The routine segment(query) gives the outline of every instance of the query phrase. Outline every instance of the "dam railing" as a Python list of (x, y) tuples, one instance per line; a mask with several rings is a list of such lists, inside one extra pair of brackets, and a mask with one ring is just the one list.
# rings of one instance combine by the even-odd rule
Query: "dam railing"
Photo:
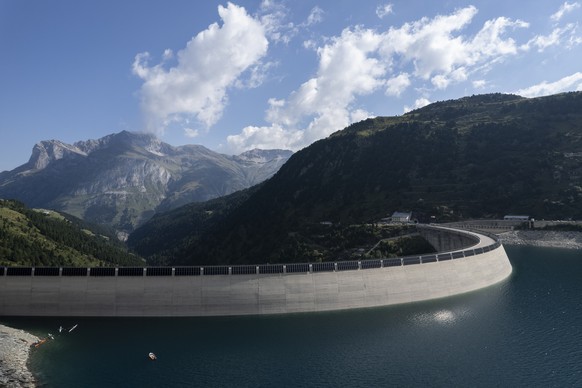
[[(221, 275), (302, 274), (324, 272), (333, 272), (382, 268), (422, 264), (461, 259), (485, 253), (499, 248), (501, 244), (495, 235), (482, 232), (473, 232), (440, 228), (426, 225), (421, 227), (440, 231), (444, 233), (463, 235), (476, 243), (469, 247), (447, 252), (439, 252), (430, 254), (387, 258), (326, 262), (275, 264), (242, 265), (198, 266), (167, 266), (137, 267), (16, 267), (0, 266), (0, 276), (49, 277), (134, 277), (171, 276), (210, 276)], [(485, 235), (492, 239), (493, 243), (482, 247), (474, 248), (480, 241), (478, 234)]]

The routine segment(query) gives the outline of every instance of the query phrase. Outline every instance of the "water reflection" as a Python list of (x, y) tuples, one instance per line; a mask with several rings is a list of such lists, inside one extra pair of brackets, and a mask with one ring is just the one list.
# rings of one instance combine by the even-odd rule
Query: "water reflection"
[[(53, 344), (33, 353), (31, 366), (47, 387), (82, 387), (137, 386), (311, 387), (430, 386), (440, 387), (463, 386), (582, 386), (582, 332), (581, 283), (582, 263), (580, 252), (558, 252), (543, 250), (507, 249), (515, 271), (509, 279), (486, 289), (432, 301), (369, 309), (281, 316), (147, 319), (88, 319), (27, 318), (2, 320), (40, 334), (53, 331), (61, 325), (68, 327), (78, 323), (79, 327), (68, 336), (59, 337)], [(160, 358), (154, 363), (148, 361), (145, 356), (153, 349)]]
[(439, 322), (437, 323), (449, 324), (454, 323), (455, 319), (455, 314), (451, 311), (446, 310), (442, 310), (437, 312), (433, 314), (434, 321)]
[(460, 313), (447, 309), (441, 309), (441, 310), (425, 312), (419, 312), (412, 315), (410, 319), (414, 325), (423, 326), (430, 326), (435, 324), (446, 325), (453, 325), (458, 320)]

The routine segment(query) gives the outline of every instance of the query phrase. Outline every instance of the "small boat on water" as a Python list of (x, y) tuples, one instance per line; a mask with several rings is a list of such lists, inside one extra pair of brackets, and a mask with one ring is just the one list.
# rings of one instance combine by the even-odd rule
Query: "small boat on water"
[(148, 355), (148, 356), (150, 359), (151, 360), (156, 360), (157, 358), (157, 356), (152, 352), (151, 351)]
[(69, 329), (69, 333), (73, 331), (78, 325), (76, 323), (74, 326)]
[(60, 334), (63, 330), (63, 328), (61, 325), (59, 328), (59, 332)]

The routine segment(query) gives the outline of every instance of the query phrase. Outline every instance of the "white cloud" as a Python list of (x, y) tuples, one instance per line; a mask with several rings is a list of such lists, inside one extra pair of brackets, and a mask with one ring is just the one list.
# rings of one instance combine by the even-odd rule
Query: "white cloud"
[(256, 70), (267, 51), (268, 43), (263, 26), (259, 21), (248, 15), (244, 8), (228, 3), (227, 7), (219, 6), (217, 11), (223, 22), (222, 26), (214, 23), (191, 39), (184, 48), (177, 53), (177, 65), (166, 70), (165, 62), (150, 67), (148, 61), (150, 57), (148, 53), (137, 54), (133, 65), (133, 73), (144, 80), (140, 91), (141, 107), (146, 117), (146, 125), (149, 130), (163, 132), (167, 126), (174, 122), (185, 123), (191, 119), (195, 119), (207, 126), (213, 125), (221, 116), (227, 102), (227, 89), (235, 85), (247, 70)]
[(479, 89), (485, 88), (488, 84), (489, 83), (485, 80), (481, 79), (482, 80), (474, 80), (472, 83), (472, 84), (474, 88)]
[(234, 152), (241, 152), (247, 150), (256, 148), (267, 149), (274, 149), (278, 148), (285, 149), (295, 149), (294, 145), (298, 143), (301, 136), (300, 131), (293, 131), (284, 129), (278, 125), (272, 125), (263, 127), (251, 126), (245, 127), (240, 134), (227, 136), (227, 142), (230, 149)]
[(258, 13), (258, 17), (265, 28), (267, 36), (270, 42), (288, 44), (302, 31), (309, 28), (314, 25), (319, 23), (323, 20), (324, 12), (320, 7), (316, 6), (312, 8), (305, 21), (296, 24), (288, 20), (290, 12), (283, 2), (272, 0), (263, 0)]
[(435, 87), (436, 89), (443, 90), (447, 88), (451, 83), (456, 83), (464, 81), (468, 79), (467, 69), (463, 67), (459, 67), (447, 74), (439, 74), (431, 78), (431, 82)]
[(462, 39), (452, 37), (451, 33), (460, 29), (468, 24), (477, 11), (473, 6), (460, 10), (449, 16), (438, 16), (433, 19), (423, 18), (416, 22), (406, 23), (400, 28), (391, 27), (385, 36), (385, 42), (380, 52), (391, 62), (394, 56), (399, 55), (403, 61), (414, 64), (415, 70), (415, 75), (426, 79), (430, 78), (432, 73), (444, 71), (451, 71), (454, 63), (461, 61), (465, 53)]
[[(564, 41), (566, 41), (567, 45), (571, 46), (577, 43), (576, 30), (576, 24), (571, 23), (563, 27), (557, 27), (552, 30), (551, 34), (545, 36), (541, 35), (538, 35), (533, 38), (524, 45), (523, 44), (522, 49), (527, 50), (533, 47), (537, 48), (538, 52), (542, 52), (547, 48), (551, 46), (555, 46), (560, 44)], [(563, 39), (567, 35), (569, 39)]]
[[(319, 66), (316, 76), (306, 81), (286, 99), (269, 99), (270, 107), (265, 118), (272, 124), (266, 127), (247, 127), (238, 135), (227, 138), (229, 146), (237, 150), (249, 148), (253, 145), (269, 142), (274, 138), (279, 139), (283, 148), (299, 149), (348, 125), (355, 119), (370, 115), (351, 107), (356, 97), (371, 93), (384, 84), (383, 78), (387, 70), (378, 58), (373, 57), (373, 53), (377, 52), (381, 40), (380, 36), (371, 30), (357, 28), (353, 30), (345, 29), (340, 36), (331, 38), (326, 45), (317, 49), (319, 60)], [(271, 139), (260, 140), (260, 136), (267, 136)]]
[(389, 4), (379, 5), (376, 9), (376, 15), (381, 19), (382, 19), (386, 16), (393, 13), (393, 4), (387, 3)]
[(263, 0), (259, 10), (259, 17), (264, 27), (269, 40), (273, 42), (288, 44), (297, 33), (299, 29), (291, 22), (286, 22), (288, 15), (288, 9), (283, 4), (273, 0)]
[[(384, 36), (384, 43), (380, 51), (389, 63), (414, 64), (414, 76), (427, 80), (432, 78), (434, 84), (438, 87), (446, 87), (453, 80), (464, 80), (473, 66), (483, 66), (488, 63), (498, 61), (508, 55), (517, 54), (518, 48), (513, 38), (503, 38), (507, 29), (528, 27), (527, 23), (502, 17), (486, 21), (480, 31), (472, 38), (463, 36), (461, 32), (472, 20), (477, 13), (477, 8), (470, 6), (445, 16), (439, 15), (432, 19), (424, 18), (412, 23), (406, 23), (400, 28), (391, 28)], [(465, 76), (450, 75), (462, 68)]]
[(446, 89), (450, 82), (450, 79), (445, 76), (441, 74), (435, 76), (431, 79), (431, 83), (438, 89)]
[(314, 40), (310, 39), (303, 42), (303, 47), (309, 50), (314, 50), (315, 52), (317, 48), (317, 44)]
[(350, 122), (353, 123), (361, 121), (366, 119), (375, 117), (376, 116), (372, 114), (365, 110), (361, 109), (355, 109), (357, 110), (353, 110), (350, 114)]
[(411, 84), (410, 78), (408, 73), (402, 73), (397, 76), (389, 79), (386, 82), (386, 95), (393, 96), (398, 96), (408, 88)]
[(189, 138), (194, 138), (198, 136), (199, 135), (199, 131), (195, 129), (189, 128), (184, 128), (184, 135)]
[(309, 15), (305, 24), (308, 26), (319, 23), (323, 20), (323, 16), (324, 12), (322, 9), (317, 6), (315, 6), (311, 11)]
[(560, 20), (564, 15), (578, 8), (580, 8), (580, 4), (577, 2), (571, 3), (565, 2), (559, 9), (557, 12), (550, 16), (551, 20), (556, 22)]
[[(519, 45), (507, 34), (515, 29), (528, 27), (528, 23), (503, 17), (487, 20), (473, 36), (464, 32), (478, 12), (475, 7), (469, 6), (455, 11), (448, 15), (438, 15), (433, 18), (422, 18), (414, 22), (404, 24), (399, 28), (392, 27), (384, 33), (358, 27), (344, 29), (341, 35), (326, 39), (325, 44), (316, 50), (320, 62), (316, 74), (283, 99), (270, 99), (265, 119), (270, 124), (260, 127), (247, 127), (239, 134), (228, 138), (229, 146), (237, 150), (247, 149), (263, 144), (272, 144), (276, 139), (281, 147), (298, 149), (345, 127), (355, 120), (366, 117), (368, 113), (354, 108), (358, 98), (373, 93), (382, 88), (387, 96), (398, 96), (414, 82), (429, 81), (435, 89), (445, 89), (452, 84), (466, 81), (474, 73), (485, 70), (509, 56), (519, 53)], [(412, 107), (405, 107), (406, 110), (416, 109), (430, 103), (426, 88), (425, 95), (417, 99)], [(306, 41), (304, 47), (314, 49), (317, 43), (313, 41)]]
[(406, 113), (415, 109), (418, 109), (428, 105), (431, 103), (427, 98), (422, 97), (420, 98), (415, 100), (415, 104), (411, 107), (407, 106), (404, 107), (404, 113)]
[(549, 83), (545, 81), (527, 88), (516, 91), (515, 94), (526, 97), (535, 97), (554, 94), (569, 91), (582, 91), (582, 72), (578, 72), (568, 76), (567, 76), (557, 81)]
[(466, 62), (471, 65), (481, 62), (490, 61), (497, 62), (508, 56), (517, 54), (518, 50), (518, 46), (513, 38), (503, 38), (504, 34), (510, 29), (525, 28), (529, 28), (529, 23), (519, 20), (512, 20), (505, 17), (500, 17), (495, 19), (486, 21), (483, 27), (472, 40), (469, 45), (471, 58)]
[(271, 69), (277, 66), (278, 64), (274, 62), (270, 62), (264, 63), (260, 60), (257, 64), (252, 66), (247, 69), (248, 74), (248, 78), (239, 78), (234, 82), (234, 86), (238, 88), (243, 89), (247, 88), (249, 89), (256, 88), (262, 85)]

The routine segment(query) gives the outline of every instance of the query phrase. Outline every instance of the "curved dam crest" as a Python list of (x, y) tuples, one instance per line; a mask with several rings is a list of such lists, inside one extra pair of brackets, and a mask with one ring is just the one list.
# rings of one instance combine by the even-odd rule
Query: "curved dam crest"
[(93, 269), (73, 268), (26, 268), (0, 267), (0, 316), (207, 316), (292, 313), (325, 311), (382, 306), (446, 297), (487, 287), (503, 280), (511, 274), (512, 268), (504, 248), (495, 237), (479, 233), (442, 227), (419, 225), (417, 230), (438, 250), (437, 254), (390, 259), (329, 263), (219, 267), (132, 268), (106, 269), (114, 272), (106, 273), (104, 268)]

